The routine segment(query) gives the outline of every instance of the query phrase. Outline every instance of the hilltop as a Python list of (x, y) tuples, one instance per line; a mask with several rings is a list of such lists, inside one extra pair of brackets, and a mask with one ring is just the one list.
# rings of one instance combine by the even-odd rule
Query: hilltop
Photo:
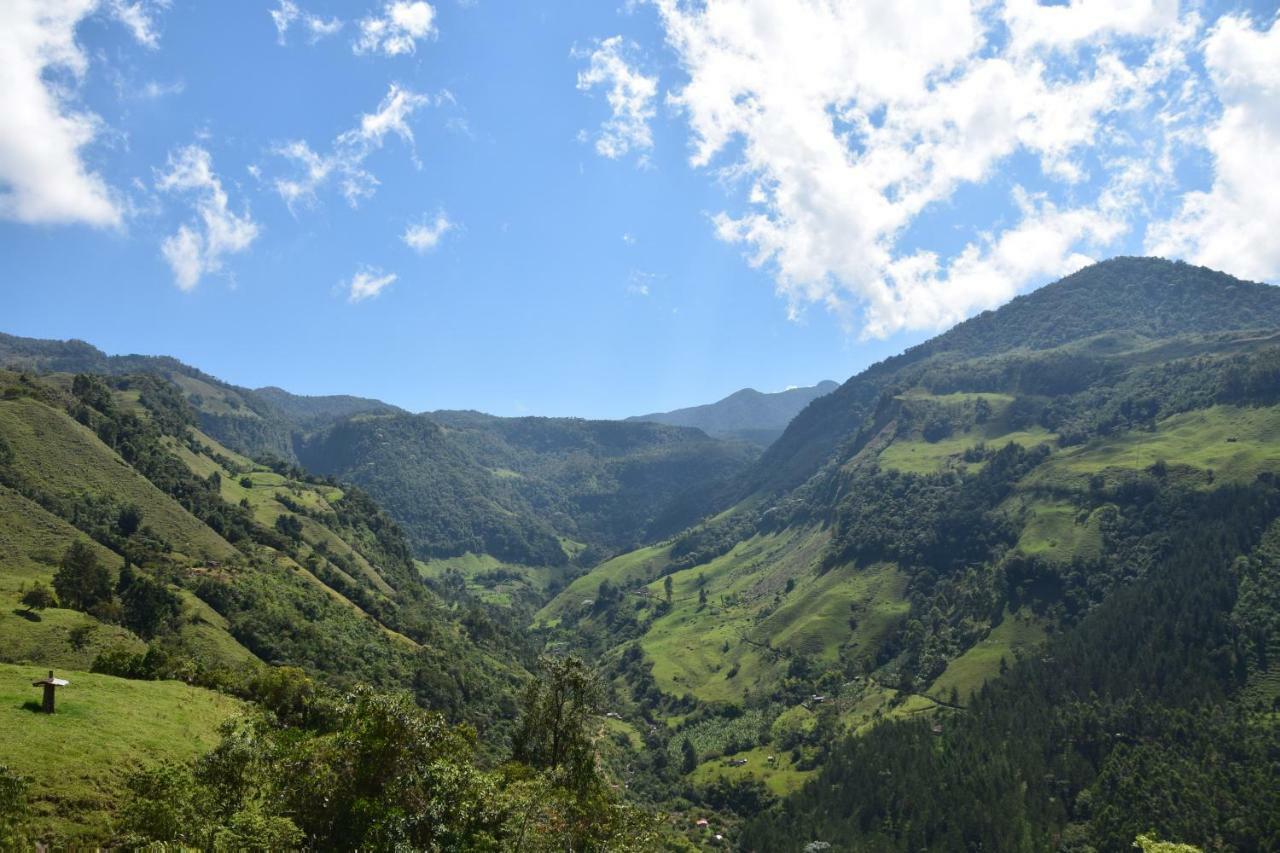
[(764, 393), (751, 388), (742, 389), (714, 403), (659, 413), (629, 417), (628, 421), (643, 421), (699, 428), (712, 437), (738, 439), (766, 447), (779, 437), (793, 418), (812, 401), (838, 388), (838, 383), (828, 380), (813, 386), (792, 388), (780, 392)]

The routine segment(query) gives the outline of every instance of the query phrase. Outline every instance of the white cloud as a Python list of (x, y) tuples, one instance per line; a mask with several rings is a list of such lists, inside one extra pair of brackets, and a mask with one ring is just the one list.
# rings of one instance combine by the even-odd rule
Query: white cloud
[[(692, 131), (692, 165), (716, 168), (729, 189), (743, 189), (742, 208), (712, 217), (719, 237), (745, 246), (754, 265), (769, 267), (794, 316), (810, 304), (822, 304), (874, 336), (909, 328), (936, 328), (1003, 301), (1029, 285), (1070, 270), (1124, 234), (1147, 184), (1161, 179), (1160, 170), (1130, 167), (1150, 138), (1131, 132), (1155, 109), (1167, 110), (1164, 144), (1189, 118), (1175, 114), (1190, 100), (1175, 93), (1191, 77), (1183, 56), (1194, 43), (1195, 18), (1179, 19), (1173, 0), (1076, 0), (1066, 7), (1043, 7), (1029, 1), (939, 4), (928, 0), (804, 0), (782, 5), (766, 0), (709, 0), (705, 5), (655, 0), (668, 43), (688, 77), (668, 98), (684, 114)], [(1010, 196), (1015, 219), (974, 220), (974, 236), (948, 260), (909, 241), (913, 224), (953, 200), (960, 188), (991, 183), (1016, 154), (1038, 165), (1033, 190), (1054, 189), (1058, 202), (1016, 189)]]
[(340, 134), (335, 140), (330, 153), (321, 156), (304, 141), (293, 141), (278, 147), (275, 152), (301, 167), (301, 173), (291, 178), (280, 178), (275, 181), (275, 188), (292, 211), (299, 205), (314, 203), (318, 190), (332, 178), (338, 178), (343, 195), (353, 207), (374, 193), (379, 183), (376, 177), (364, 168), (364, 161), (373, 151), (380, 148), (388, 134), (394, 134), (411, 146), (415, 140), (407, 121), (414, 111), (431, 102), (430, 98), (392, 84), (376, 111), (362, 116), (357, 126)]
[(1142, 36), (1176, 25), (1178, 18), (1178, 0), (1072, 0), (1064, 5), (1046, 5), (1036, 0), (1006, 0), (1002, 16), (1010, 32), (1011, 48), (1016, 53), (1026, 53), (1042, 47), (1069, 49), (1105, 36)]
[(439, 243), (445, 234), (456, 227), (442, 211), (431, 221), (408, 226), (402, 237), (405, 243), (419, 253), (425, 253), (434, 249)]
[(220, 272), (225, 255), (241, 252), (248, 248), (258, 235), (259, 227), (252, 219), (247, 208), (239, 215), (230, 210), (227, 195), (218, 176), (213, 171), (212, 158), (208, 151), (192, 144), (169, 156), (166, 172), (157, 177), (157, 188), (166, 192), (181, 193), (194, 198), (195, 223), (181, 225), (178, 231), (163, 242), (161, 250), (173, 271), (178, 288), (192, 290), (204, 275)]
[[(6, 0), (0, 28), (0, 179), (0, 218), (26, 223), (83, 223), (98, 226), (115, 226), (123, 220), (122, 205), (100, 174), (84, 162), (83, 152), (103, 132), (100, 117), (77, 105), (77, 91), (90, 63), (74, 37), (79, 23), (100, 8), (97, 0)], [(126, 24), (138, 42), (151, 47), (157, 43), (151, 12), (165, 4), (111, 1), (104, 11)]]
[(1151, 226), (1146, 237), (1149, 252), (1184, 257), (1193, 262), (1233, 272), (1244, 277), (1265, 280), (1280, 280), (1280, 113), (1280, 19), (1273, 20), (1268, 30), (1256, 29), (1246, 17), (1226, 16), (1218, 20), (1204, 42), (1205, 62), (1223, 113), (1207, 131), (1205, 142), (1213, 160), (1213, 184), (1208, 191), (1187, 192), (1174, 218)]
[(416, 42), (436, 35), (435, 10), (431, 5), (421, 0), (410, 2), (398, 0), (384, 5), (381, 16), (372, 15), (359, 21), (360, 35), (352, 47), (357, 54), (370, 53), (381, 53), (387, 56), (393, 56), (415, 52)]
[(309, 41), (313, 44), (323, 38), (335, 34), (341, 30), (344, 25), (342, 21), (336, 17), (327, 19), (305, 11), (291, 0), (279, 0), (278, 8), (268, 11), (277, 30), (277, 40), (280, 45), (286, 44), (287, 33), (294, 23), (300, 22), (309, 35)]
[(585, 55), (589, 62), (587, 69), (577, 74), (577, 89), (588, 92), (598, 86), (606, 87), (611, 114), (595, 136), (595, 148), (600, 155), (612, 159), (620, 158), (632, 151), (645, 152), (653, 147), (650, 123), (655, 114), (654, 104), (657, 92), (657, 78), (644, 75), (630, 66), (622, 54), (628, 48), (621, 36), (614, 36), (600, 42), (594, 50)]
[(392, 272), (384, 274), (381, 269), (369, 267), (361, 270), (356, 273), (348, 284), (348, 301), (354, 303), (379, 296), (382, 291), (397, 280), (398, 276)]
[(149, 3), (144, 0), (108, 0), (107, 9), (111, 16), (127, 27), (138, 42), (149, 48), (156, 49), (159, 45), (159, 38), (156, 28), (155, 18), (160, 10), (167, 9), (170, 5), (170, 0), (153, 0)]

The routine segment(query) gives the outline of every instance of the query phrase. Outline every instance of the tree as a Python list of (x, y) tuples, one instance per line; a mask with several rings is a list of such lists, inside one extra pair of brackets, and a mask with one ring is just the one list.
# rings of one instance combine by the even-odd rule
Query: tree
[(69, 546), (53, 579), (53, 585), (59, 600), (67, 607), (78, 610), (87, 611), (96, 604), (110, 600), (112, 596), (111, 574), (108, 568), (100, 563), (95, 551), (83, 541), (76, 541)]
[(121, 535), (127, 537), (132, 535), (140, 528), (143, 518), (143, 510), (136, 504), (127, 504), (120, 511), (118, 515), (116, 525)]
[(688, 774), (694, 771), (698, 765), (698, 755), (689, 738), (685, 737), (681, 743), (682, 761), (681, 769), (683, 774)]
[(663, 585), (665, 597), (668, 604), (671, 604), (673, 599), (673, 581), (671, 576), (667, 575), (664, 579)]
[(145, 638), (154, 637), (166, 623), (180, 614), (181, 610), (180, 600), (163, 585), (145, 574), (138, 573), (127, 564), (121, 571), (117, 589), (121, 601), (124, 624), (136, 633)]
[(552, 771), (565, 787), (585, 792), (596, 781), (594, 749), (589, 734), (590, 719), (597, 711), (602, 692), (596, 674), (577, 656), (558, 657), (544, 656), (540, 662), (543, 677), (530, 683), (524, 696), (522, 717), (513, 739), (513, 759), (538, 769)]
[(24, 593), (20, 602), (27, 607), (28, 612), (45, 609), (51, 607), (56, 607), (58, 602), (52, 591), (42, 583), (36, 582), (31, 588)]
[(700, 587), (698, 598), (699, 609), (704, 608), (707, 604), (707, 595), (705, 587)]
[(275, 522), (275, 528), (278, 532), (296, 542), (301, 541), (303, 530), (300, 520), (294, 515), (286, 513), (278, 516)]

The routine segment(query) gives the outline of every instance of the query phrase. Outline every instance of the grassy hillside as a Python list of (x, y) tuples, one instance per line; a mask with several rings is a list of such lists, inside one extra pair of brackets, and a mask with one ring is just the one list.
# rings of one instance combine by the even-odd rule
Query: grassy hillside
[(29, 778), (33, 817), (29, 830), (34, 837), (58, 849), (98, 845), (112, 838), (113, 820), (125, 794), (121, 782), (126, 773), (166, 761), (187, 762), (217, 744), (219, 725), (242, 710), (242, 703), (227, 696), (174, 681), (137, 681), (60, 668), (55, 673), (71, 683), (58, 691), (57, 714), (38, 714), (40, 690), (30, 684), (45, 674), (42, 667), (0, 664), (0, 765)]
[(73, 420), (64, 412), (31, 398), (0, 400), (0, 432), (13, 451), (12, 470), (21, 481), (32, 484), (55, 499), (70, 500), (81, 494), (108, 495), (118, 504), (137, 504), (155, 531), (184, 555), (193, 559), (225, 559), (236, 551), (231, 545), (179, 506), (98, 439), (90, 430)]
[[(524, 675), (517, 658), (528, 655), (521, 640), (486, 622), (482, 604), (459, 592), (461, 605), (448, 605), (422, 583), (400, 530), (363, 493), (277, 463), (265, 466), (233, 452), (195, 428), (182, 390), (149, 376), (102, 379), (90, 375), (33, 377), (3, 373), (8, 387), (0, 406), (0, 636), (7, 640), (0, 659), (152, 677), (177, 675), (217, 685), (260, 663), (299, 665), (338, 687), (364, 681), (390, 686), (410, 684), (421, 702), (499, 729), (511, 723), (509, 693)], [(35, 582), (55, 586), (55, 574), (73, 542), (86, 542), (107, 575), (108, 597), (98, 608), (57, 606), (31, 613), (17, 602)], [(152, 591), (135, 605), (124, 587), (126, 558)]]

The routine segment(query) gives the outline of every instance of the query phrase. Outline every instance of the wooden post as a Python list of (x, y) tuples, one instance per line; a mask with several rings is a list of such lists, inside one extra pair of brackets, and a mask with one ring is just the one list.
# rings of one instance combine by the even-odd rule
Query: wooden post
[(64, 686), (70, 683), (63, 679), (55, 678), (52, 669), (48, 674), (47, 678), (33, 682), (33, 686), (39, 686), (43, 687), (42, 707), (41, 709), (43, 713), (51, 714), (55, 713), (55, 691), (57, 687)]

